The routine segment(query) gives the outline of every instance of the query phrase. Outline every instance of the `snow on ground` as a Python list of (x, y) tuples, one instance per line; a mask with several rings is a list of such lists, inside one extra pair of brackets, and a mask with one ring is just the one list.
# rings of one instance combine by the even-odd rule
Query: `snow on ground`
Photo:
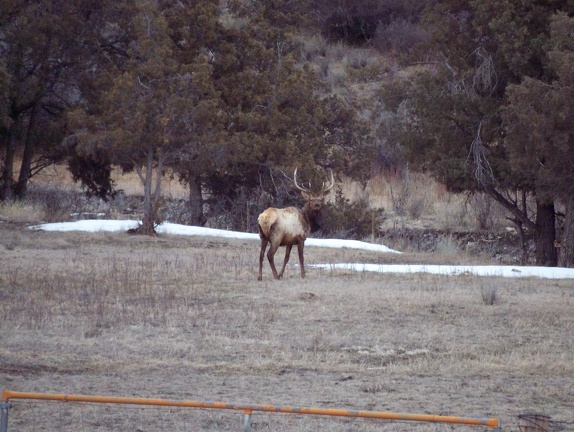
[(350, 263), (340, 263), (336, 264), (311, 264), (310, 266), (315, 268), (351, 270), (356, 271), (386, 273), (427, 273), (443, 275), (470, 275), (487, 276), (510, 277), (535, 277), (553, 279), (567, 279), (574, 278), (574, 269), (554, 267), (516, 266), (486, 265), (470, 266), (472, 265), (436, 265), (414, 264), (403, 265), (397, 264), (372, 264)]
[[(115, 231), (126, 231), (132, 228), (136, 228), (139, 222), (131, 220), (81, 220), (74, 222), (50, 223), (29, 227), (33, 229), (48, 231), (79, 231), (92, 232)], [(255, 234), (194, 226), (183, 225), (165, 222), (156, 228), (156, 231), (161, 234), (234, 238), (252, 240), (259, 240), (259, 235)], [(313, 246), (333, 248), (343, 248), (358, 249), (381, 252), (394, 253), (401, 253), (385, 246), (353, 240), (321, 239), (314, 239), (310, 238), (305, 242), (306, 246)]]
[[(334, 264), (312, 264), (310, 267), (328, 269), (339, 269), (385, 273), (428, 273), (444, 275), (468, 275), (510, 277), (534, 277), (554, 279), (574, 279), (574, 269), (551, 267), (483, 265), (479, 266), (443, 265), (419, 265), (340, 263)], [(30, 227), (30, 229), (49, 231), (60, 231), (109, 232), (126, 231), (131, 228), (136, 228), (139, 222), (131, 220), (82, 220), (74, 222), (50, 223)], [(157, 227), (156, 231), (163, 234), (197, 236), (221, 237), (254, 240), (259, 240), (258, 234), (238, 232), (208, 228), (175, 224), (166, 222)], [(324, 239), (308, 238), (306, 242), (306, 246), (359, 249), (387, 253), (401, 253), (382, 245), (374, 244), (353, 240)]]

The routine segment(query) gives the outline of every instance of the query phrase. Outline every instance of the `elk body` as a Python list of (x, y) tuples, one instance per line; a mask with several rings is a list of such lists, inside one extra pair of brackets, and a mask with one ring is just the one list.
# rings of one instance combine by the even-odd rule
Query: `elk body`
[[(279, 208), (270, 207), (260, 214), (258, 218), (259, 233), (261, 241), (261, 247), (259, 261), (259, 271), (258, 280), (262, 281), (262, 270), (265, 252), (269, 244), (267, 256), (275, 280), (282, 278), (286, 266), (293, 246), (297, 246), (300, 267), (301, 277), (305, 278), (304, 259), (304, 243), (308, 235), (317, 224), (317, 219), (323, 207), (325, 197), (334, 185), (333, 174), (330, 170), (330, 178), (327, 184), (323, 183), (321, 190), (315, 193), (309, 189), (301, 186), (297, 183), (297, 169), (294, 170), (293, 184), (301, 193), (305, 200), (303, 208), (299, 209), (295, 207)], [(283, 266), (280, 273), (277, 272), (274, 261), (274, 256), (279, 246), (286, 246)]]

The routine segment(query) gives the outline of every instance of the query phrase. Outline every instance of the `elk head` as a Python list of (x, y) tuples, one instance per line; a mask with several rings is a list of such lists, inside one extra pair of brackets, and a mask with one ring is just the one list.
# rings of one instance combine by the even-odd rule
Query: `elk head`
[(324, 203), (325, 197), (334, 186), (335, 183), (333, 173), (331, 169), (329, 169), (329, 179), (327, 183), (323, 182), (321, 189), (317, 192), (312, 192), (310, 188), (306, 188), (298, 184), (297, 179), (297, 172), (298, 168), (296, 168), (294, 172), (293, 182), (296, 188), (300, 191), (306, 202), (304, 209), (308, 214), (309, 216), (318, 215), (322, 209)]

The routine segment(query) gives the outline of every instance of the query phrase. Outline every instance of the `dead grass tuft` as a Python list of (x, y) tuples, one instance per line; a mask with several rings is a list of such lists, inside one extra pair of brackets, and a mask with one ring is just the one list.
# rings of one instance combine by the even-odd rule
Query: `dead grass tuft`
[(493, 305), (498, 303), (500, 299), (499, 300), (499, 296), (497, 288), (493, 286), (485, 286), (481, 287), (481, 295), (483, 304), (492, 306)]
[(28, 200), (16, 200), (14, 201), (6, 201), (0, 202), (0, 220), (6, 220), (19, 223), (35, 223), (43, 220), (43, 210), (39, 204)]

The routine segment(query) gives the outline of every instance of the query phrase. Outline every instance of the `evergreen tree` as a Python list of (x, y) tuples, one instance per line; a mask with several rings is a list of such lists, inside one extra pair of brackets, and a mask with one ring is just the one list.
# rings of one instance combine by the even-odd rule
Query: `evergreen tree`
[[(507, 100), (507, 87), (529, 77), (548, 83), (551, 78), (548, 72), (548, 59), (544, 48), (550, 37), (550, 21), (555, 11), (568, 8), (568, 1), (523, 2), (519, 0), (462, 2), (455, 0), (444, 0), (430, 6), (427, 17), (435, 25), (435, 32), (428, 46), (440, 59), (435, 66), (417, 74), (400, 89), (385, 87), (383, 96), (387, 104), (395, 109), (400, 122), (390, 126), (392, 136), (404, 147), (406, 155), (412, 163), (429, 172), (450, 189), (457, 191), (485, 191), (509, 211), (520, 228), (525, 227), (536, 235), (536, 261), (542, 265), (556, 265), (554, 202), (536, 181), (536, 174), (532, 171), (534, 159), (530, 160), (530, 170), (517, 170), (509, 140), (504, 127), (502, 113)], [(512, 191), (518, 191), (519, 195), (532, 194), (536, 201), (536, 216), (532, 218), (522, 199), (513, 197)]]
[[(101, 30), (104, 12), (110, 6), (109, 2), (92, 3), (79, 0), (36, 0), (32, 1), (8, 0), (0, 3), (0, 149), (2, 153), (1, 164), (0, 199), (23, 196), (26, 192), (29, 179), (46, 166), (63, 160), (66, 154), (62, 143), (66, 133), (65, 112), (79, 102), (80, 84), (79, 78), (82, 72), (94, 65), (93, 58), (100, 48), (97, 36)], [(15, 164), (20, 159), (19, 176), (15, 176), (16, 169)]]
[(564, 266), (574, 266), (574, 207), (574, 104), (574, 43), (571, 36), (574, 32), (574, 19), (561, 12), (552, 18), (551, 37), (548, 43), (548, 73), (553, 75), (550, 84), (535, 78), (526, 77), (520, 84), (510, 85), (507, 92), (509, 104), (504, 111), (507, 135), (506, 142), (513, 172), (524, 178), (533, 185), (539, 197), (545, 197), (549, 201), (558, 200), (565, 204), (566, 211), (560, 264)]
[(161, 192), (161, 182), (165, 170), (181, 159), (188, 143), (189, 131), (197, 127), (196, 106), (190, 106), (188, 98), (193, 92), (197, 93), (202, 80), (201, 71), (197, 71), (188, 65), (182, 65), (175, 56), (175, 47), (164, 11), (153, 1), (143, 1), (135, 4), (130, 17), (128, 30), (130, 34), (126, 52), (126, 60), (114, 70), (107, 89), (101, 89), (97, 103), (70, 116), (76, 129), (74, 137), (79, 144), (76, 151), (88, 158), (103, 152), (111, 163), (121, 166), (126, 171), (135, 171), (142, 182), (144, 193), (144, 213), (139, 231), (148, 234), (155, 233), (154, 226), (157, 222), (157, 207)]
[[(208, 190), (212, 200), (224, 201), (228, 205), (218, 210), (231, 210), (237, 197), (261, 189), (272, 190), (273, 172), (292, 170), (295, 165), (326, 166), (337, 162), (335, 158), (357, 142), (350, 135), (354, 118), (349, 108), (336, 98), (320, 98), (317, 94), (318, 79), (311, 70), (297, 62), (300, 46), (293, 36), (294, 25), (300, 24), (300, 8), (265, 1), (253, 4), (246, 10), (247, 4), (233, 4), (227, 17), (228, 25), (219, 25), (219, 17), (215, 17), (214, 36), (204, 41), (202, 51), (207, 53), (211, 75), (205, 75), (206, 83), (220, 102), (210, 105), (220, 113), (212, 117), (218, 120), (202, 136), (199, 142), (210, 151), (197, 154), (186, 163), (178, 165), (177, 169), (190, 186), (190, 203), (200, 202), (202, 189)], [(191, 223), (199, 223), (203, 220), (201, 211), (202, 205), (197, 204), (191, 214), (200, 216)], [(191, 160), (202, 160), (198, 164)]]

